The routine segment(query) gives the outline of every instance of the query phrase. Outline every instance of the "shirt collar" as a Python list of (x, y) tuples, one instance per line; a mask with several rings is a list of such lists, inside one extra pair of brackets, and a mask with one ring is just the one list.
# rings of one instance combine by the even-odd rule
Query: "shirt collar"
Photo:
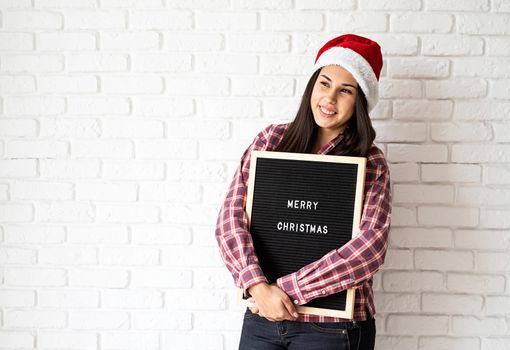
[(317, 154), (321, 154), (323, 155), (327, 154), (342, 141), (344, 137), (343, 133), (341, 133), (331, 140), (318, 151)]

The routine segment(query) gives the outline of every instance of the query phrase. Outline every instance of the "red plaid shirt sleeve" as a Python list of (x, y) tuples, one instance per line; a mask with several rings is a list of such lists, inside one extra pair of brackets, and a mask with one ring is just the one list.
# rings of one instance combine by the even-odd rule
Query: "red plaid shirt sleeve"
[(225, 199), (218, 216), (216, 226), (215, 236), (219, 246), (220, 254), (226, 266), (232, 275), (236, 286), (243, 289), (246, 296), (247, 294), (246, 290), (253, 285), (262, 282), (268, 282), (260, 267), (258, 258), (255, 253), (252, 237), (249, 231), (245, 208), (250, 164), (251, 150), (266, 150), (273, 126), (270, 125), (258, 134), (250, 145), (244, 152), (229, 188)]
[(349, 288), (355, 288), (371, 277), (383, 264), (387, 248), (387, 239), (390, 227), (391, 205), (390, 182), (389, 170), (382, 152), (373, 146), (371, 154), (367, 157), (367, 166), (365, 180), (365, 192), (362, 217), (360, 225), (360, 233), (345, 245), (324, 255), (321, 259), (307, 265), (295, 272), (282, 277), (277, 280), (277, 285), (288, 294), (291, 299), (298, 305), (304, 304), (315, 298), (337, 293)]

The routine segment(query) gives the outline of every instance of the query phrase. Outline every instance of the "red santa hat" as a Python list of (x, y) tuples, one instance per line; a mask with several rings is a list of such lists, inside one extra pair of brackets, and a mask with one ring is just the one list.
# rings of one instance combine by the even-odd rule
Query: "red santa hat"
[(376, 42), (364, 37), (352, 34), (345, 34), (330, 40), (320, 49), (315, 60), (314, 71), (327, 65), (333, 64), (341, 66), (352, 74), (361, 89), (364, 93), (367, 99), (369, 112), (374, 108), (378, 101), (379, 97), (378, 84), (380, 73), (383, 63), (380, 46)]

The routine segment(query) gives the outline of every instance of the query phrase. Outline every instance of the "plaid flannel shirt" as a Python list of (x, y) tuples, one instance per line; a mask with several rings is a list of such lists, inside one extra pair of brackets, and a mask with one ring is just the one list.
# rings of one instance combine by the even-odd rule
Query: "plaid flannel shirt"
[[(290, 298), (297, 305), (302, 305), (315, 298), (329, 295), (350, 288), (356, 288), (354, 314), (354, 320), (364, 320), (375, 314), (372, 276), (383, 264), (387, 248), (387, 240), (390, 227), (391, 207), (390, 180), (389, 170), (383, 152), (373, 144), (367, 158), (364, 192), (363, 209), (359, 234), (345, 245), (329, 252), (320, 259), (305, 266), (295, 272), (279, 278), (276, 283)], [(243, 154), (218, 215), (215, 235), (223, 261), (233, 277), (236, 287), (243, 289), (246, 296), (249, 287), (261, 282), (268, 282), (260, 267), (248, 226), (245, 209), (251, 150), (273, 150), (280, 142), (289, 124), (272, 124), (260, 132)], [(297, 321), (310, 322), (336, 322), (347, 321), (343, 318), (303, 314), (299, 314)], [(340, 134), (319, 150), (316, 154), (328, 154), (344, 137)]]

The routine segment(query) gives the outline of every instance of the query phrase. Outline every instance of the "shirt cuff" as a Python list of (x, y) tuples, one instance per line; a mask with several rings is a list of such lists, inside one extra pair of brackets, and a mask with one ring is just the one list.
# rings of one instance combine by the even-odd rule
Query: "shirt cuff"
[(294, 304), (299, 305), (304, 305), (307, 301), (303, 295), (299, 287), (297, 279), (297, 273), (292, 273), (285, 276), (278, 278), (276, 282), (279, 288), (286, 292), (286, 293)]
[(269, 283), (267, 279), (264, 275), (262, 270), (258, 264), (253, 264), (244, 268), (239, 274), (240, 286), (243, 290), (244, 296), (249, 297), (250, 296), (247, 289), (254, 285), (263, 282)]

